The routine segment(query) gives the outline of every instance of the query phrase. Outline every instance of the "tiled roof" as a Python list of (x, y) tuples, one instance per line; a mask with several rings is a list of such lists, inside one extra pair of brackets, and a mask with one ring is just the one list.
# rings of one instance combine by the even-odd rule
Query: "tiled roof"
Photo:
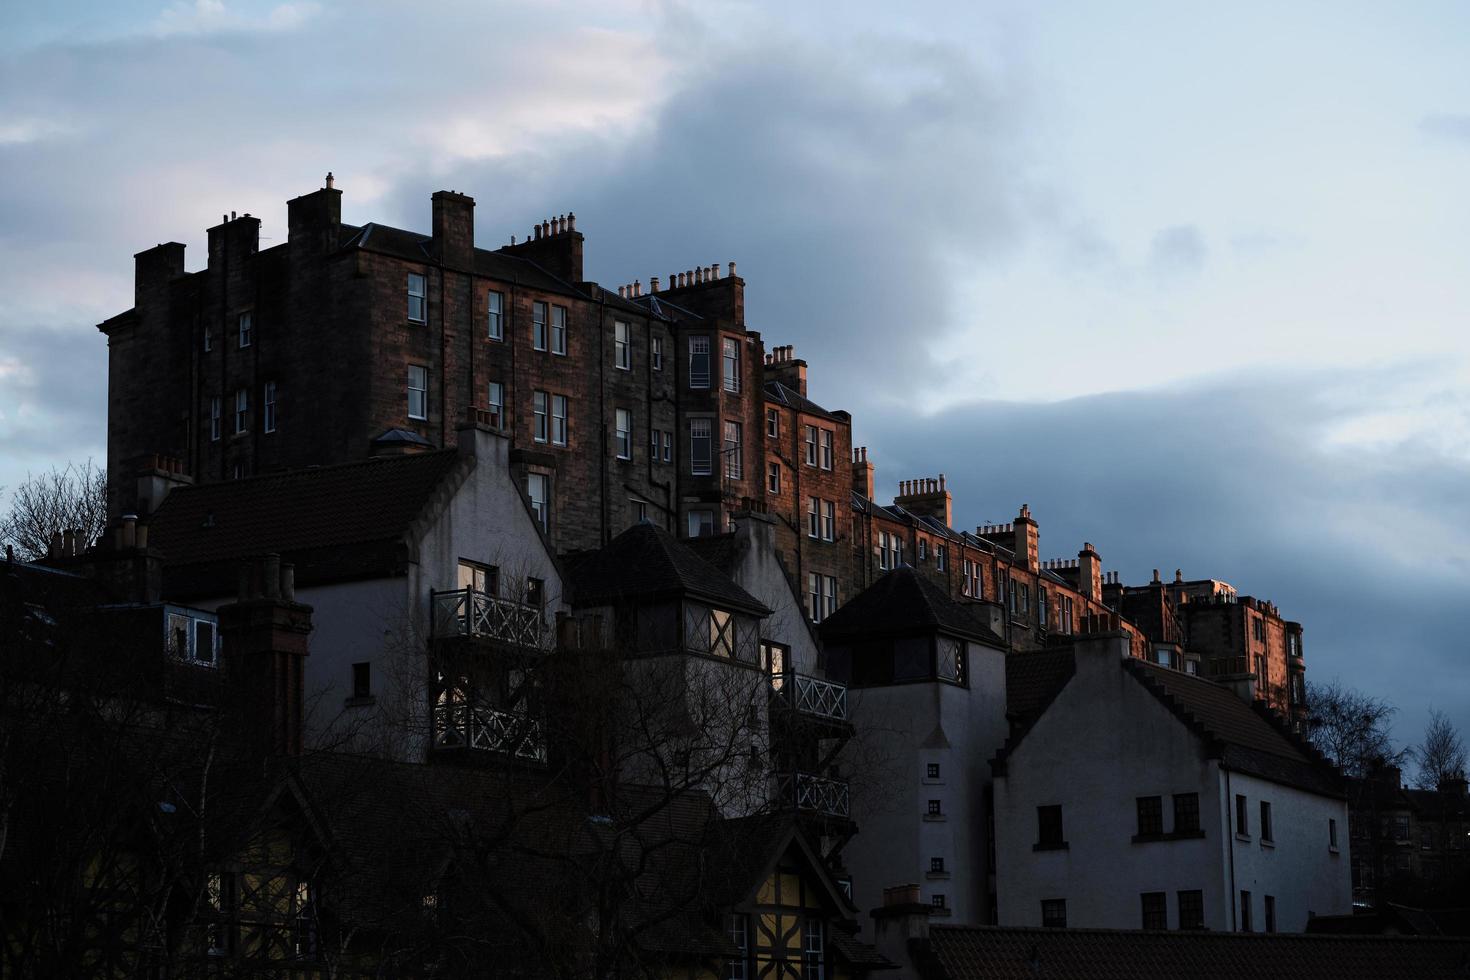
[(777, 402), (802, 413), (838, 420), (837, 416), (794, 390), (777, 381), (769, 381), (765, 383), (764, 389), (767, 400)]
[(642, 522), (627, 529), (598, 551), (566, 559), (569, 592), (576, 606), (602, 605), (627, 599), (688, 594), (722, 606), (748, 611), (760, 616), (770, 615), (770, 611), (757, 599), (667, 531), (651, 523)]
[(1071, 978), (1079, 980), (1181, 980), (1300, 980), (1358, 978), (1390, 980), (1463, 980), (1470, 957), (1470, 941), (1441, 938), (1333, 936), (1199, 932), (931, 926), (928, 947), (931, 961), (924, 973), (926, 980), (1024, 980)]
[(439, 487), (467, 461), (453, 449), (409, 455), (381, 457), (340, 465), (310, 468), (173, 490), (149, 520), (150, 544), (164, 554), (169, 595), (198, 596), (232, 592), (240, 559), (276, 551), (295, 565), (298, 585), (387, 574), (404, 560), (401, 539)]
[(944, 629), (990, 645), (1003, 646), (1004, 641), (990, 629), (987, 621), (972, 605), (954, 600), (942, 589), (912, 567), (905, 566), (884, 575), (822, 622), (818, 630), (823, 638), (851, 637), (909, 632), (915, 629)]
[[(538, 290), (585, 297), (586, 293), (575, 284), (564, 281), (533, 261), (502, 250), (488, 250), (476, 248), (474, 252), (474, 271), (481, 275), (519, 284)], [(431, 236), (370, 221), (359, 228), (342, 225), (343, 248), (355, 248), (386, 254), (416, 262), (430, 262), (429, 244), (433, 241)]]
[(1006, 657), (1006, 682), (1007, 714), (1013, 721), (1024, 722), (1039, 715), (1075, 673), (1075, 661), (1073, 649), (1065, 648), (1031, 652), (1013, 652)]

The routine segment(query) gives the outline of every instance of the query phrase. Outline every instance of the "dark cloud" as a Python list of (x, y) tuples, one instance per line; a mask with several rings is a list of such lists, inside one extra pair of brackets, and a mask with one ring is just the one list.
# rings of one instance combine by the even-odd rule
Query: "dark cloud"
[(966, 405), (927, 419), (860, 414), (854, 439), (869, 444), (883, 484), (944, 471), (956, 498), (956, 522), (961, 526), (1011, 519), (1024, 502), (1040, 520), (1043, 557), (1073, 557), (1085, 539), (1100, 548), (1106, 568), (1122, 570), (1126, 582), (1146, 582), (1152, 571), (1227, 579), (1243, 592), (1277, 601), (1285, 616), (1304, 622), (1310, 680), (1340, 679), (1399, 705), (1398, 737), (1417, 740), (1429, 707), (1444, 709), (1464, 729), (1470, 729), (1470, 661), (1462, 624), (1470, 578), (1470, 465), (1409, 443), (1376, 447), (1332, 448), (1327, 436), (1353, 414), (1341, 392), (1377, 390), (1413, 379), (1386, 369), (1350, 375), (1297, 374), (1228, 379), (1189, 388), (1096, 396), (1043, 405), (990, 402)]

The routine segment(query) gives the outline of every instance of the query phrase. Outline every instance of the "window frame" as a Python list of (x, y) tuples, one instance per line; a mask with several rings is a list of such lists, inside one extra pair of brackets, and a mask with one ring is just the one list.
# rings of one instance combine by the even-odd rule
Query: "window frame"
[(487, 339), (494, 341), (503, 342), (504, 338), (504, 292), (490, 288), (487, 292)]
[(551, 394), (550, 399), (550, 444), (565, 447), (569, 445), (569, 397), (561, 394)]
[(815, 468), (818, 464), (817, 437), (817, 427), (813, 425), (804, 424), (805, 465)]
[(216, 442), (221, 440), (223, 428), (222, 423), (222, 398), (218, 396), (211, 396), (210, 409), (210, 441)]
[(549, 417), (550, 409), (550, 397), (547, 392), (540, 390), (533, 390), (533, 442), (545, 444), (549, 441), (550, 427)]
[(1041, 924), (1043, 928), (1067, 928), (1066, 902), (1066, 898), (1041, 899)]
[(232, 434), (237, 436), (247, 433), (249, 426), (248, 418), (249, 406), (248, 388), (237, 388), (235, 395), (235, 405), (233, 415), (233, 430)]
[[(543, 531), (549, 533), (550, 528), (551, 489), (549, 476), (543, 473), (527, 472), (526, 477), (526, 492), (533, 516)], [(543, 495), (538, 498), (533, 489), (539, 485)]]
[(780, 495), (782, 484), (781, 475), (781, 466), (779, 462), (772, 461), (768, 462), (767, 477), (767, 489), (768, 493)]
[(743, 479), (743, 424), (738, 420), (724, 419), (722, 425), (722, 440), (723, 470), (725, 478), (731, 480)]
[[(406, 388), (407, 404), (407, 416), (410, 420), (421, 421), (427, 421), (429, 408), (428, 371), (427, 366), (410, 364), (407, 368)], [(419, 392), (420, 400), (420, 414), (414, 414), (414, 392)], [(418, 372), (419, 386), (415, 386), (415, 372)]]
[(550, 335), (551, 353), (556, 356), (566, 356), (568, 352), (569, 320), (568, 308), (564, 306), (553, 304), (551, 308)]
[(663, 337), (658, 335), (651, 336), (651, 350), (650, 354), (652, 371), (662, 372), (663, 368)]
[(629, 323), (617, 319), (614, 323), (614, 368), (618, 370), (631, 371), (632, 365), (630, 335), (631, 328)]
[(543, 301), (532, 301), (532, 350), (544, 352), (548, 350), (549, 322), (548, 302)]
[(780, 432), (780, 414), (779, 409), (769, 406), (766, 410), (766, 434), (768, 438), (779, 438)]
[[(428, 311), (427, 288), (427, 276), (422, 273), (408, 272), (406, 280), (406, 311), (408, 323), (426, 324)], [(415, 300), (418, 300), (418, 316), (415, 315)]]
[(1141, 928), (1146, 931), (1168, 931), (1168, 896), (1166, 892), (1145, 892), (1140, 894), (1141, 914)]
[(1164, 820), (1162, 802), (1162, 795), (1136, 797), (1137, 836), (1141, 838), (1160, 837), (1164, 835)]
[(1037, 843), (1032, 847), (1035, 851), (1068, 849), (1068, 843), (1065, 838), (1065, 829), (1063, 808), (1061, 804), (1037, 805)]
[(727, 393), (739, 394), (741, 390), (740, 351), (739, 341), (732, 337), (725, 336), (721, 338), (722, 389)]
[(688, 387), (692, 390), (707, 390), (711, 387), (712, 379), (710, 341), (709, 335), (691, 335), (688, 339), (689, 373), (688, 378)]
[(819, 428), (819, 468), (825, 471), (832, 471), (834, 464), (834, 452), (835, 436), (832, 429)]
[(239, 349), (245, 349), (251, 347), (253, 342), (253, 311), (244, 311), (237, 316), (237, 340)]
[(263, 390), (262, 410), (263, 414), (263, 432), (268, 434), (277, 432), (276, 393), (276, 382), (272, 380), (264, 383)]
[[(693, 417), (688, 419), (688, 426), (690, 445), (690, 476), (710, 476), (713, 472), (713, 426), (711, 417)], [(705, 447), (702, 457), (697, 451), (701, 442)]]
[(632, 416), (631, 411), (621, 408), (615, 408), (614, 417), (615, 448), (616, 456), (619, 460), (630, 461), (632, 457)]
[(487, 398), (487, 409), (490, 416), (492, 426), (497, 429), (505, 429), (505, 417), (504, 384), (498, 381), (488, 381), (486, 390)]

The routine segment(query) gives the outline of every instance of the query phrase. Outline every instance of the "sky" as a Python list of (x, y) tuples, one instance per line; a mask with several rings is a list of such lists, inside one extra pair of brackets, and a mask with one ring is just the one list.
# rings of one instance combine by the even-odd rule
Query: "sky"
[(187, 243), (189, 269), (201, 267), (205, 228), (229, 210), (262, 216), (264, 245), (284, 239), (285, 203), (335, 173), (346, 220), (428, 229), (430, 193), (449, 187), (475, 196), (478, 245), (496, 248), (546, 216), (575, 211), (589, 278), (610, 285), (733, 260), (746, 281), (747, 326), (809, 361), (811, 396), (854, 415), (854, 442), (869, 446), (885, 494), (903, 479), (946, 473), (959, 526), (1009, 520), (1025, 502), (1040, 522), (1043, 557), (1072, 557), (1085, 539), (1130, 583), (1161, 573), (1222, 578), (1304, 624), (1309, 681), (1337, 680), (1395, 703), (1398, 741), (1417, 741), (1431, 708), (1470, 728), (1470, 332), (1470, 6), (1460, 3), (998, 2), (812, 5), (745, 2), (251, 2), (244, 0), (56, 2), (7, 9), (0, 68), (0, 488), (60, 463), (105, 458), (106, 347), (94, 324), (131, 306), (132, 254), (163, 240)]

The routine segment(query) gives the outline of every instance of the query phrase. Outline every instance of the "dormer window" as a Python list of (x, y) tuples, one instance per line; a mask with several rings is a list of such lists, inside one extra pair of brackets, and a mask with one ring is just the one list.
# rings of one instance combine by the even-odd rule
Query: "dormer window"
[(165, 643), (169, 656), (178, 661), (206, 667), (215, 667), (218, 661), (218, 646), (217, 621), (213, 613), (178, 607), (168, 607), (165, 616)]

